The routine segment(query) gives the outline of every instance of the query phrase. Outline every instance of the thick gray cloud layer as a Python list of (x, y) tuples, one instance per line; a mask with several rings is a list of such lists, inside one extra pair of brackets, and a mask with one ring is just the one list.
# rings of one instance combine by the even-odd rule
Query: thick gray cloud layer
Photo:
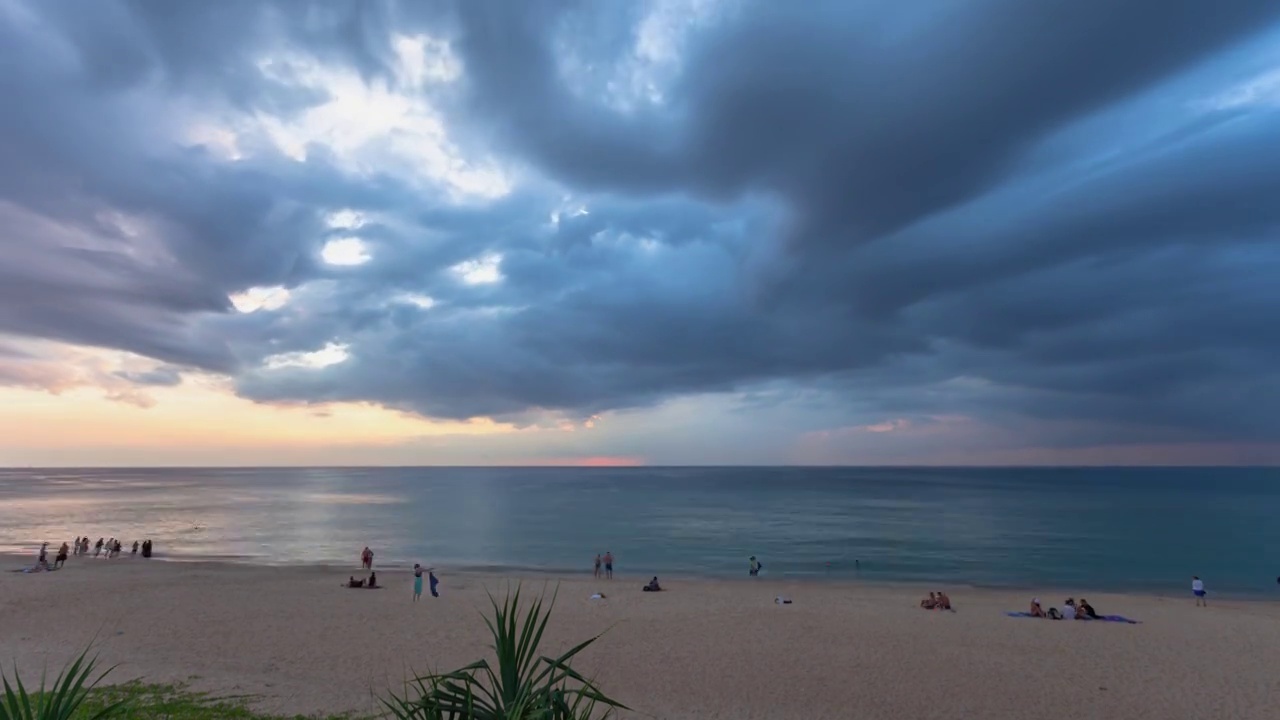
[[(1012, 425), (1025, 416), (1108, 428), (1090, 441), (1276, 441), (1280, 424), (1267, 408), (1280, 399), (1280, 343), (1269, 326), (1280, 310), (1280, 252), (1272, 238), (1280, 215), (1280, 81), (1274, 77), (1280, 5), (1261, 1), (1164, 3), (1145, 0), (933, 3), (808, 3), (802, 13), (775, 3), (724, 1), (704, 17), (653, 24), (655, 5), (572, 2), (102, 3), (71, 5), (0, 0), (0, 223), (0, 333), (130, 350), (168, 363), (160, 372), (124, 378), (148, 385), (176, 383), (174, 365), (231, 374), (242, 394), (264, 401), (367, 400), (439, 417), (531, 417), (542, 409), (583, 416), (694, 393), (784, 385), (883, 416), (963, 414)], [(264, 61), (289, 55), (353, 70), (366, 84), (429, 97), (458, 153), (496, 158), (516, 179), (511, 193), (495, 200), (453, 198), (446, 179), (428, 181), (377, 165), (354, 170), (331, 148), (313, 144), (300, 162), (258, 134), (241, 133), (242, 158), (230, 160), (186, 137), (194, 119), (271, 116), (286, 122), (331, 99), (328, 90), (264, 70)], [(462, 76), (440, 89), (402, 87), (392, 35), (426, 33), (451, 42)], [(373, 258), (359, 267), (328, 266), (319, 255), (325, 241), (350, 231), (362, 237)], [(322, 369), (277, 367), (266, 358), (315, 350), (331, 342), (347, 345), (348, 360)], [(294, 291), (284, 308), (236, 313), (228, 296), (276, 284)], [(465, 285), (449, 267), (499, 253), (502, 282)], [(370, 218), (358, 231), (334, 230), (324, 218), (347, 207)], [(408, 296), (433, 298), (430, 309), (405, 301)]]

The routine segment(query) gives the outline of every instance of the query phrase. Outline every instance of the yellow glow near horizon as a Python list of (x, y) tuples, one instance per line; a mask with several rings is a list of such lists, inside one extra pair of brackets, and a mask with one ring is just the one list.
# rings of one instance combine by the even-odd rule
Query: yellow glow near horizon
[(57, 395), (37, 390), (0, 388), (0, 446), (54, 449), (67, 446), (69, 440), (79, 447), (144, 448), (211, 445), (253, 447), (312, 446), (391, 443), (437, 435), (485, 435), (512, 432), (514, 428), (487, 420), (466, 422), (432, 421), (369, 404), (336, 403), (319, 406), (283, 406), (258, 404), (233, 395), (218, 379), (190, 377), (178, 387), (142, 389), (155, 404), (148, 407), (107, 399), (99, 389), (88, 387), (72, 389)]

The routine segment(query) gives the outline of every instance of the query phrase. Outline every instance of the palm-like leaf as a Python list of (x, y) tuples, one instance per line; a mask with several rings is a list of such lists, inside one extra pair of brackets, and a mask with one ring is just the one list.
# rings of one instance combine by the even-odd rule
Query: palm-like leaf
[(410, 682), (403, 696), (394, 694), (382, 701), (390, 716), (399, 720), (585, 720), (597, 717), (597, 708), (605, 708), (601, 718), (608, 717), (616, 709), (627, 709), (622, 704), (604, 695), (593, 683), (570, 667), (571, 660), (601, 636), (592, 637), (555, 658), (537, 653), (555, 603), (555, 594), (547, 604), (544, 596), (537, 597), (522, 614), (519, 587), (501, 603), (490, 593), (492, 614), (483, 618), (493, 638), (496, 669), (485, 659), (451, 672), (422, 676)]
[[(3, 695), (0, 699), (0, 720), (69, 720), (86, 700), (89, 694), (114, 668), (109, 668), (93, 678), (97, 662), (96, 657), (89, 658), (87, 649), (61, 672), (51, 688), (46, 688), (45, 678), (42, 674), (40, 688), (34, 693), (29, 693), (16, 672), (12, 685), (6, 673), (0, 672), (0, 680), (3, 686)], [(106, 706), (85, 720), (104, 720), (123, 715), (126, 709), (123, 700)]]

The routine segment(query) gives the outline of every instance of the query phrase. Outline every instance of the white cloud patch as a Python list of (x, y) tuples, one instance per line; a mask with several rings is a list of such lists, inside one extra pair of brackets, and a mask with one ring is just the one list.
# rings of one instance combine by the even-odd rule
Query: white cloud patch
[(453, 53), (450, 44), (446, 41), (423, 35), (408, 36), (404, 35), (394, 35), (392, 45), (397, 57), (397, 78), (401, 85), (416, 89), (422, 87), (428, 83), (448, 83), (457, 80), (462, 72), (461, 63)]
[(260, 310), (278, 310), (288, 303), (291, 294), (289, 290), (281, 286), (271, 286), (267, 287), (254, 287), (239, 293), (233, 294), (228, 297), (237, 311), (244, 313), (251, 313)]
[(644, 18), (636, 28), (633, 47), (618, 65), (614, 74), (607, 84), (608, 103), (617, 109), (628, 112), (643, 104), (660, 105), (665, 104), (667, 87), (678, 78), (683, 69), (685, 47), (690, 35), (720, 19), (733, 4), (732, 0), (651, 0)]
[(480, 257), (459, 263), (450, 268), (451, 272), (455, 274), (461, 281), (469, 285), (490, 284), (499, 282), (504, 279), (500, 268), (503, 255), (496, 253), (491, 253)]
[(1229, 110), (1253, 107), (1280, 107), (1280, 67), (1252, 78), (1210, 99), (1206, 104), (1210, 110)]
[(365, 223), (365, 216), (360, 212), (350, 209), (343, 209), (331, 213), (324, 218), (326, 223), (330, 228), (353, 230), (362, 227)]
[(367, 81), (354, 69), (324, 65), (304, 55), (282, 55), (265, 58), (258, 63), (259, 70), (272, 80), (298, 88), (323, 92), (328, 100), (288, 117), (257, 114), (247, 130), (264, 134), (280, 151), (299, 161), (307, 159), (310, 145), (325, 146), (348, 171), (366, 174), (389, 172), (446, 187), (457, 199), (501, 197), (511, 190), (509, 178), (492, 160), (466, 158), (450, 140), (442, 117), (430, 103), (430, 86), (451, 82), (461, 74), (461, 68), (442, 42), (423, 36), (397, 39), (398, 77), (394, 86), (381, 78)]
[(414, 293), (407, 293), (397, 297), (394, 302), (410, 305), (425, 310), (435, 307), (437, 303), (435, 299), (426, 295)]
[(264, 361), (265, 368), (272, 370), (291, 368), (318, 369), (338, 364), (347, 360), (350, 356), (348, 351), (349, 345), (334, 342), (330, 342), (319, 350), (308, 352), (297, 352), (283, 353), (267, 357)]
[(347, 266), (361, 265), (369, 261), (372, 257), (368, 251), (368, 247), (364, 241), (356, 237), (345, 237), (328, 241), (322, 249), (321, 256), (324, 261), (330, 265)]

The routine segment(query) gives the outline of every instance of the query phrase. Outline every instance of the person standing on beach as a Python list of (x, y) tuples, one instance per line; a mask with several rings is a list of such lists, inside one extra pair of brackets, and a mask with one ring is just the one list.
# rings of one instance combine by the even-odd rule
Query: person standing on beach
[(80, 555), (80, 547), (81, 539), (78, 535), (74, 541), (73, 555)]
[(610, 551), (606, 551), (604, 558), (603, 558), (605, 567), (606, 579), (613, 579), (613, 557)]
[(104, 545), (104, 540), (100, 537), (98, 541), (94, 544), (94, 558), (98, 557)]
[(65, 563), (68, 557), (69, 547), (67, 543), (63, 542), (60, 547), (57, 555), (55, 559), (55, 568), (61, 568)]
[(1196, 606), (1200, 606), (1207, 607), (1206, 591), (1203, 581), (1197, 576), (1193, 576), (1192, 588), (1196, 601)]
[(759, 572), (762, 567), (762, 565), (753, 554), (749, 559), (749, 575), (753, 577), (758, 576)]
[(601, 576), (602, 559), (600, 554), (596, 554), (594, 561), (594, 570), (593, 577), (599, 580), (600, 574)]
[(374, 554), (370, 548), (366, 546), (362, 552), (362, 568), (366, 570), (371, 570), (373, 562)]
[(423, 580), (423, 570), (419, 564), (415, 563), (413, 568), (414, 574), (413, 597), (413, 602), (418, 602), (422, 594)]

